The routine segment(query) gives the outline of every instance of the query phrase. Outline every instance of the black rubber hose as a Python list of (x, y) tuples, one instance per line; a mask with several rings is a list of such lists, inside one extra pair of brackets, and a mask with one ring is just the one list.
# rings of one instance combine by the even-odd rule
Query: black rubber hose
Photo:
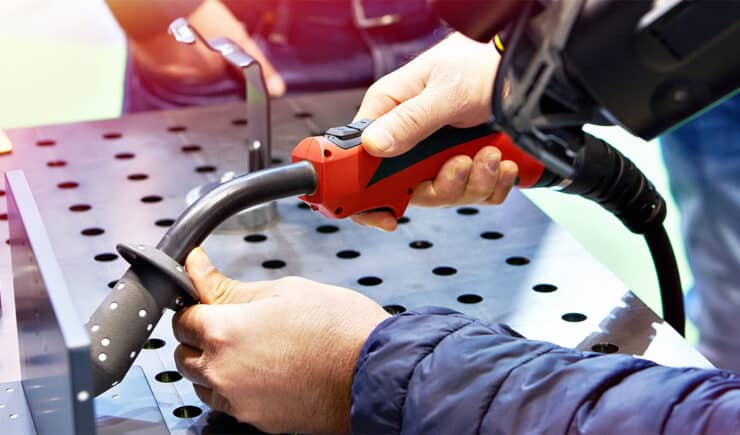
[(316, 174), (312, 164), (306, 161), (259, 171), (239, 177), (216, 187), (186, 209), (160, 241), (157, 247), (181, 264), (192, 249), (200, 245), (213, 230), (231, 216), (247, 208), (282, 198), (311, 193), (317, 188)]
[[(86, 325), (91, 337), (90, 351), (93, 370), (93, 388), (96, 396), (114, 386), (123, 378), (164, 312), (167, 308), (177, 306), (176, 300), (188, 302), (187, 296), (182, 293), (174, 282), (145, 268), (131, 268), (127, 270), (105, 299), (95, 311)], [(311, 163), (304, 161), (241, 176), (214, 188), (185, 210), (160, 241), (158, 248), (182, 264), (190, 251), (202, 243), (213, 230), (229, 217), (247, 208), (277, 199), (311, 193), (316, 189), (317, 184), (315, 171)]]
[(683, 336), (685, 335), (685, 317), (682, 287), (680, 281), (680, 277), (672, 246), (665, 230), (664, 226), (660, 225), (645, 232), (644, 236), (651, 254), (658, 279), (664, 320)]

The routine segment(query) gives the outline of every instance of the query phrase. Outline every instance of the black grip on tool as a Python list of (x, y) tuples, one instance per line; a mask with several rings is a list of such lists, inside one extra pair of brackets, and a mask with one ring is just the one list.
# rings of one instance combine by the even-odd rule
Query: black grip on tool
[(583, 146), (578, 150), (572, 182), (561, 190), (566, 193), (577, 194), (595, 201), (622, 221), (629, 230), (635, 233), (642, 234), (661, 225), (666, 215), (665, 201), (652, 184), (633, 162), (607, 143), (587, 133), (583, 133)]
[[(93, 369), (93, 384), (94, 394), (98, 395), (121, 381), (166, 308), (171, 306), (181, 293), (176, 283), (165, 275), (157, 272), (153, 267), (145, 265), (133, 265), (116, 284), (111, 292), (92, 315), (86, 326), (90, 334), (91, 340), (90, 350)], [(183, 305), (185, 300), (181, 297)]]

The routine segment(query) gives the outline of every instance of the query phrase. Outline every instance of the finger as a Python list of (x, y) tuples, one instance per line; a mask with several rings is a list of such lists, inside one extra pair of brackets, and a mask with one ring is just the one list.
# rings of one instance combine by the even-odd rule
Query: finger
[(397, 220), (393, 215), (393, 214), (387, 211), (373, 211), (351, 216), (352, 220), (360, 225), (372, 227), (390, 232), (395, 230), (397, 226)]
[(270, 96), (277, 97), (284, 95), (286, 91), (286, 84), (280, 75), (274, 67), (269, 61), (262, 51), (252, 38), (248, 36), (239, 43), (243, 49), (260, 63), (264, 76), (266, 79), (266, 84)]
[(494, 192), (489, 198), (484, 201), (486, 204), (497, 205), (503, 203), (513, 187), (518, 173), (518, 167), (514, 161), (502, 161), (499, 167), (499, 177)]
[(195, 383), (192, 384), (195, 393), (198, 398), (204, 403), (210, 406), (211, 398), (213, 394), (213, 390), (211, 388)]
[(354, 120), (365, 119), (370, 119), (374, 120), (385, 114), (403, 102), (421, 93), (425, 85), (425, 79), (428, 75), (418, 61), (413, 61), (381, 78), (367, 89)]
[(202, 351), (187, 345), (181, 344), (176, 347), (174, 354), (175, 365), (179, 373), (192, 382), (201, 385), (212, 388), (204, 373), (205, 364), (204, 364)]
[(270, 293), (274, 286), (271, 281), (261, 281), (248, 283), (236, 281), (226, 277), (213, 266), (202, 248), (194, 248), (188, 256), (185, 264), (188, 273), (195, 286), (202, 304), (222, 304), (249, 303), (260, 297), (264, 293)]
[(172, 318), (172, 324), (174, 336), (179, 342), (198, 349), (204, 349), (204, 335), (210, 319), (207, 313), (210, 307), (207, 305), (197, 304), (178, 311)]
[(470, 174), (472, 166), (472, 161), (468, 156), (460, 155), (449, 159), (442, 167), (434, 180), (420, 183), (415, 190), (410, 201), (417, 205), (431, 207), (445, 205), (452, 205), (460, 202), (463, 197)]
[(210, 388), (201, 385), (193, 384), (193, 388), (196, 394), (202, 402), (209, 406), (212, 410), (230, 414), (231, 412), (231, 408), (227, 399), (222, 395)]
[(186, 260), (185, 265), (188, 273), (195, 286), (199, 296), (200, 302), (206, 304), (219, 304), (234, 303), (234, 294), (239, 282), (226, 277), (217, 270), (212, 264), (203, 249), (199, 247), (191, 251)]
[(371, 155), (382, 157), (390, 157), (402, 154), (433, 133), (448, 123), (452, 105), (443, 94), (438, 91), (427, 88), (417, 95), (403, 102), (377, 119), (365, 129), (362, 135), (362, 144)]
[(498, 178), (498, 170), (501, 157), (501, 153), (496, 147), (487, 146), (478, 151), (474, 157), (471, 171), (461, 203), (477, 203), (485, 200), (491, 196), (495, 190)]

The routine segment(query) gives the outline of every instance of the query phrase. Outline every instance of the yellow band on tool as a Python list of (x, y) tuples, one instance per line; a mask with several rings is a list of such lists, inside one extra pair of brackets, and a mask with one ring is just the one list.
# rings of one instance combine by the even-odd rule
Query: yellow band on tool
[(504, 50), (504, 45), (499, 35), (500, 34), (496, 34), (493, 40), (496, 48), (501, 54)]

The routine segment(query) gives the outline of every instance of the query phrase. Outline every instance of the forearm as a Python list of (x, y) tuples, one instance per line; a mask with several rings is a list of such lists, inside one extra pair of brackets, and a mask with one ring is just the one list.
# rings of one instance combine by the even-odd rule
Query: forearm
[(375, 329), (362, 351), (353, 382), (353, 432), (462, 433), (630, 433), (695, 432), (728, 433), (739, 427), (740, 381), (736, 375), (714, 370), (668, 368), (627, 356), (583, 353), (552, 344), (517, 338), (514, 332), (500, 325), (488, 325), (462, 315), (439, 311), (435, 314), (411, 314), (394, 317)]

